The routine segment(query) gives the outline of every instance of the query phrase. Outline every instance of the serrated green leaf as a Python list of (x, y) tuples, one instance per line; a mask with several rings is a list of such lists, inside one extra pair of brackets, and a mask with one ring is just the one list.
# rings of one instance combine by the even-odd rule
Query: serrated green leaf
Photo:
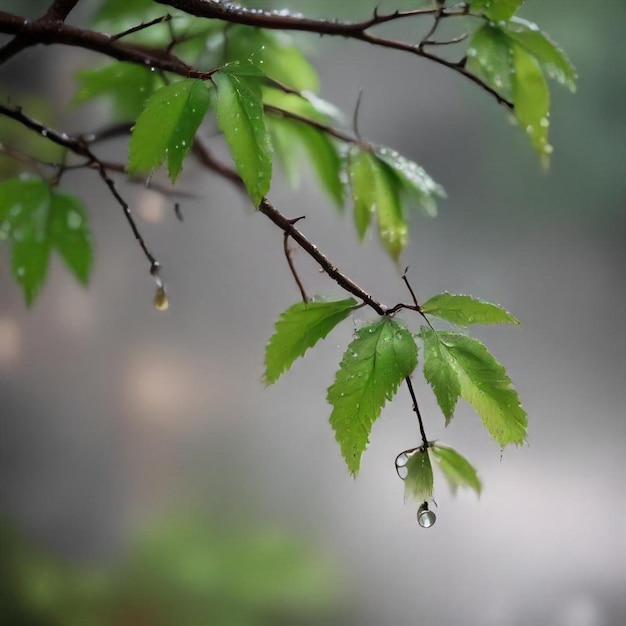
[(391, 167), (371, 153), (356, 148), (349, 154), (348, 165), (348, 173), (355, 210), (355, 224), (360, 237), (364, 236), (373, 214), (375, 214), (378, 222), (379, 237), (385, 248), (396, 262), (408, 242), (408, 226), (404, 218), (400, 195), (402, 183)]
[(136, 119), (142, 111), (147, 100), (154, 90), (155, 84), (155, 76), (148, 68), (135, 64), (123, 62), (116, 62), (106, 66), (90, 70), (81, 71), (76, 74), (78, 88), (72, 100), (72, 104), (81, 104), (89, 100), (102, 96), (109, 97), (112, 101), (116, 119)]
[(327, 399), (333, 407), (330, 422), (351, 475), (356, 475), (359, 469), (361, 456), (368, 443), (371, 429), (386, 401), (393, 397), (403, 379), (412, 373), (417, 363), (417, 347), (410, 333), (395, 320), (384, 318), (376, 323), (360, 328), (344, 354), (333, 383), (328, 390)]
[[(86, 217), (80, 203), (72, 197), (52, 192), (48, 183), (38, 179), (25, 180), (15, 179), (0, 183), (0, 232), (11, 244), (11, 264), (13, 275), (23, 291), (26, 304), (31, 306), (44, 283), (47, 273), (50, 249), (57, 248), (67, 264), (81, 282), (87, 282), (91, 265), (90, 235), (86, 225)], [(81, 219), (80, 226), (76, 220)]]
[(483, 487), (474, 467), (461, 455), (452, 448), (436, 444), (429, 449), (430, 453), (448, 481), (453, 492), (459, 487), (467, 487), (474, 490), (479, 496)]
[(433, 180), (421, 166), (405, 157), (394, 150), (385, 147), (381, 147), (376, 150), (376, 156), (383, 161), (389, 166), (402, 182), (404, 190), (415, 197), (427, 214), (434, 217), (437, 213), (437, 208), (435, 198), (436, 196), (445, 197), (445, 192), (442, 187)]
[(158, 89), (148, 100), (144, 109), (133, 128), (129, 145), (129, 160), (128, 169), (130, 174), (140, 174), (149, 172), (158, 167), (167, 159), (169, 175), (173, 183), (180, 172), (184, 158), (192, 147), (195, 135), (209, 106), (209, 91), (204, 82), (194, 79), (186, 79)]
[(461, 393), (461, 388), (459, 378), (454, 366), (453, 361), (446, 350), (442, 348), (436, 332), (423, 326), (419, 335), (424, 342), (423, 355), (424, 362), (423, 369), (425, 379), (432, 388), (446, 421), (446, 426), (452, 417), (459, 397)]
[(513, 55), (510, 45), (510, 40), (500, 28), (487, 24), (476, 30), (472, 36), (467, 53), (467, 69), (484, 78), (487, 83), (506, 97), (511, 97), (513, 72), (512, 71), (512, 59)]
[(519, 320), (497, 304), (477, 299), (467, 295), (456, 295), (445, 292), (433, 296), (421, 306), (422, 312), (438, 317), (454, 324), (465, 326), (472, 324), (501, 324), (505, 323), (520, 324)]
[(218, 73), (214, 78), (217, 88), (217, 122), (230, 148), (235, 165), (255, 206), (258, 206), (269, 190), (272, 171), (271, 146), (264, 118), (263, 107), (259, 87), (253, 82), (243, 77)]
[(513, 48), (514, 56), (514, 74), (512, 95), (515, 107), (514, 112), (520, 125), (528, 135), (532, 144), (539, 153), (543, 163), (547, 164), (552, 148), (548, 143), (550, 95), (546, 80), (540, 67), (534, 57), (530, 54), (520, 44), (514, 44)]
[(493, 21), (506, 21), (510, 19), (518, 8), (523, 4), (524, 0), (469, 0), (469, 5), (472, 10), (478, 10), (483, 9), (486, 16)]
[(575, 91), (577, 75), (574, 67), (563, 50), (554, 42), (550, 38), (546, 33), (541, 31), (534, 23), (515, 17), (507, 24), (506, 31), (507, 35), (518, 43), (530, 54), (534, 57), (549, 77), (556, 79), (560, 83), (566, 85), (571, 91)]
[(264, 74), (292, 88), (300, 91), (304, 90), (317, 91), (319, 87), (319, 80), (316, 72), (299, 49), (291, 44), (291, 37), (285, 33), (281, 33), (240, 25), (230, 27), (227, 33), (227, 47), (228, 59), (242, 61), (251, 60), (262, 69)]
[(93, 261), (93, 246), (87, 220), (87, 213), (83, 203), (71, 195), (55, 193), (51, 198), (50, 237), (51, 246), (58, 250), (66, 265), (70, 270), (84, 286), (88, 283)]
[(269, 341), (266, 349), (265, 360), (266, 369), (264, 378), (267, 384), (272, 384), (276, 382), (283, 372), (287, 371), (296, 359), (304, 355), (307, 349), (312, 347), (321, 339), (325, 338), (335, 326), (347, 317), (357, 304), (356, 300), (350, 298), (338, 301), (324, 301), (300, 302), (293, 305), (281, 314), (275, 326), (275, 331)]
[[(479, 340), (453, 332), (441, 331), (435, 334), (439, 342), (442, 368), (453, 371), (456, 375), (460, 386), (460, 396), (473, 406), (493, 439), (502, 447), (512, 443), (521, 444), (525, 441), (527, 423), (525, 410), (521, 407), (519, 398), (504, 368)], [(420, 334), (423, 338), (433, 331), (424, 331)], [(430, 358), (425, 349), (425, 362)]]
[(426, 501), (432, 497), (434, 480), (431, 462), (427, 451), (418, 450), (410, 456), (406, 464), (407, 475), (404, 480), (405, 486), (405, 499), (412, 498), (420, 502)]

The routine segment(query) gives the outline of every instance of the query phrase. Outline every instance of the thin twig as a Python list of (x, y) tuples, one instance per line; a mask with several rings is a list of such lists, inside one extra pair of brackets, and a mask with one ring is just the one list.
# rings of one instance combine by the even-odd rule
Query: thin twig
[(111, 36), (110, 39), (113, 41), (120, 39), (158, 24), (168, 22), (173, 18), (170, 14), (166, 14), (166, 15), (159, 17), (147, 22), (143, 23)]
[[(284, 232), (283, 243), (283, 247), (285, 256), (290, 270), (300, 292), (303, 302), (305, 303), (309, 302), (309, 298), (305, 290), (302, 282), (296, 269), (291, 255), (291, 251), (289, 247), (289, 233)], [(304, 218), (304, 216), (292, 219), (291, 222), (294, 224)]]
[(422, 440), (422, 451), (425, 452), (429, 446), (428, 440), (425, 431), (423, 420), (418, 404), (415, 392), (412, 383), (410, 376), (407, 376), (405, 379), (413, 404), (413, 410), (416, 414), (418, 421), (420, 433)]

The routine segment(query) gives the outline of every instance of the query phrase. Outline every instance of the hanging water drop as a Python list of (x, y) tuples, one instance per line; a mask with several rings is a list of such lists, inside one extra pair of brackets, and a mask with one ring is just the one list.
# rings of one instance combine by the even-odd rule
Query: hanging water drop
[(417, 514), (417, 520), (420, 527), (424, 528), (428, 528), (434, 525), (436, 520), (436, 516), (433, 511), (429, 510), (428, 503), (424, 502), (419, 508)]
[(155, 292), (154, 301), (153, 299), (154, 307), (159, 311), (166, 311), (169, 307), (169, 301), (167, 295), (163, 286), (158, 286)]

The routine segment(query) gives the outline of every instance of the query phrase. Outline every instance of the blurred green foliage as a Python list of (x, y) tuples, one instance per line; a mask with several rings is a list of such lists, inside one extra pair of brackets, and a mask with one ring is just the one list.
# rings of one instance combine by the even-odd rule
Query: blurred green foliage
[(206, 517), (188, 515), (161, 521), (144, 530), (124, 555), (105, 565), (81, 565), (67, 562), (34, 545), (5, 521), (0, 524), (0, 542), (2, 557), (0, 572), (0, 624), (17, 626), (196, 626), (209, 624), (213, 626), (303, 624), (323, 621), (336, 595), (330, 562), (293, 539), (275, 531), (233, 530), (211, 524)]

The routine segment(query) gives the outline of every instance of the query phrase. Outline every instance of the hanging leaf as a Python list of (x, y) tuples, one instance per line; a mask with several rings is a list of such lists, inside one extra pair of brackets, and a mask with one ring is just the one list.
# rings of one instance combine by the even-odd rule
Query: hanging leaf
[[(420, 332), (420, 336), (424, 341), (424, 374), (428, 383), (432, 386), (444, 415), (449, 420), (459, 395), (473, 406), (493, 439), (502, 447), (512, 443), (521, 444), (525, 441), (527, 423), (525, 410), (521, 407), (519, 398), (504, 368), (480, 341), (454, 332), (435, 331), (423, 327)], [(438, 342), (438, 349), (433, 349), (433, 342)]]
[(550, 95), (544, 73), (566, 85), (573, 91), (575, 87), (576, 71), (561, 49), (532, 23), (515, 17), (508, 22), (483, 26), (475, 32), (468, 48), (468, 69), (484, 78), (488, 84), (513, 101), (515, 116), (540, 155), (543, 164), (547, 167), (552, 148), (548, 141)]
[(394, 396), (402, 380), (412, 373), (417, 363), (417, 347), (410, 333), (395, 320), (384, 318), (377, 322), (357, 330), (355, 339), (350, 343), (343, 357), (333, 383), (328, 390), (327, 399), (333, 407), (330, 422), (351, 475), (356, 475), (359, 469), (361, 456), (368, 443), (371, 429), (386, 401)]
[(267, 123), (272, 140), (272, 145), (277, 156), (291, 183), (297, 185), (299, 178), (299, 171), (301, 163), (301, 148), (305, 149), (322, 186), (329, 196), (337, 206), (342, 207), (344, 202), (344, 186), (340, 178), (341, 166), (341, 160), (334, 144), (326, 134), (304, 123), (285, 118), (279, 116), (268, 116)]
[(440, 444), (436, 444), (428, 449), (431, 455), (448, 481), (453, 492), (454, 493), (458, 487), (466, 487), (474, 490), (479, 496), (483, 487), (474, 467), (466, 459), (453, 449)]
[(405, 500), (411, 498), (419, 502), (423, 502), (432, 498), (433, 490), (433, 474), (431, 462), (427, 451), (418, 450), (410, 456), (406, 464), (407, 475), (404, 480), (405, 484)]
[(258, 206), (269, 190), (272, 171), (271, 148), (268, 134), (264, 119), (260, 90), (255, 82), (245, 77), (220, 72), (213, 77), (217, 87), (217, 122), (230, 148), (235, 165), (255, 206)]
[(57, 250), (68, 268), (83, 285), (87, 285), (91, 271), (93, 260), (93, 245), (90, 231), (88, 225), (86, 208), (81, 201), (71, 195), (55, 193), (51, 196), (50, 215), (50, 239), (52, 247)]
[(151, 96), (156, 84), (155, 75), (148, 68), (135, 64), (123, 62), (116, 62), (106, 66), (90, 70), (81, 71), (76, 74), (78, 88), (71, 102), (76, 105), (103, 96), (111, 99), (113, 105), (114, 117), (121, 120), (135, 120), (143, 110), (147, 99)]
[(473, 324), (502, 324), (507, 323), (520, 324), (519, 320), (497, 304), (477, 299), (467, 295), (456, 295), (445, 292), (433, 296), (421, 306), (422, 312), (438, 317), (454, 324), (465, 326)]
[(515, 107), (514, 112), (520, 125), (528, 135), (532, 144), (539, 153), (545, 166), (553, 149), (548, 143), (550, 95), (546, 80), (538, 63), (522, 46), (516, 44), (513, 49), (514, 53), (514, 66), (515, 70), (512, 95)]
[(81, 283), (86, 284), (91, 270), (93, 256), (91, 238), (86, 219), (86, 213), (82, 203), (72, 196), (53, 192), (47, 182), (39, 179), (13, 179), (0, 183), (0, 239), (7, 239), (11, 246), (11, 266), (15, 279), (22, 289), (27, 306), (32, 305), (46, 278), (51, 249), (57, 249), (68, 267)]
[(147, 173), (161, 165), (167, 159), (169, 177), (174, 182), (181, 170), (184, 158), (192, 147), (195, 135), (205, 115), (209, 105), (209, 91), (204, 82), (196, 79), (186, 79), (158, 89), (150, 98), (132, 130), (129, 146), (129, 173), (134, 175)]
[(467, 69), (484, 78), (486, 82), (504, 96), (511, 98), (513, 75), (511, 42), (503, 30), (493, 25), (488, 25), (483, 26), (473, 33), (467, 53), (468, 57), (467, 64)]
[(299, 182), (303, 151), (305, 150), (323, 188), (338, 207), (342, 207), (344, 203), (344, 185), (341, 179), (342, 162), (334, 141), (325, 133), (302, 121), (291, 119), (272, 109), (275, 108), (292, 113), (311, 121), (325, 124), (329, 123), (331, 111), (323, 113), (324, 106), (318, 103), (319, 109), (309, 99), (290, 93), (285, 93), (273, 88), (264, 88), (263, 93), (264, 104), (271, 107), (265, 121), (270, 132), (272, 147), (290, 183), (296, 187)]
[(356, 300), (350, 298), (345, 300), (335, 301), (324, 301), (300, 302), (293, 305), (281, 314), (275, 326), (275, 331), (268, 343), (265, 356), (266, 369), (264, 379), (267, 384), (272, 384), (276, 382), (283, 372), (287, 371), (298, 357), (303, 356), (307, 349), (313, 347), (320, 339), (324, 339), (334, 327), (346, 318), (357, 304)]
[(396, 262), (408, 242), (408, 227), (404, 218), (400, 197), (401, 183), (391, 167), (369, 152), (355, 148), (350, 153), (348, 159), (348, 173), (354, 206), (356, 228), (360, 238), (364, 237), (372, 217), (375, 213), (377, 219), (380, 239), (386, 249)]
[(403, 190), (410, 196), (415, 198), (428, 215), (433, 217), (437, 215), (436, 196), (445, 197), (445, 191), (427, 174), (423, 168), (400, 154), (396, 151), (385, 147), (381, 147), (376, 150), (376, 156), (388, 165), (401, 181)]
[(533, 56), (548, 76), (567, 86), (573, 93), (576, 89), (576, 83), (577, 75), (574, 67), (563, 50), (554, 42), (550, 38), (546, 33), (541, 31), (537, 25), (531, 22), (515, 17), (507, 24), (506, 31), (507, 36), (514, 40)]

